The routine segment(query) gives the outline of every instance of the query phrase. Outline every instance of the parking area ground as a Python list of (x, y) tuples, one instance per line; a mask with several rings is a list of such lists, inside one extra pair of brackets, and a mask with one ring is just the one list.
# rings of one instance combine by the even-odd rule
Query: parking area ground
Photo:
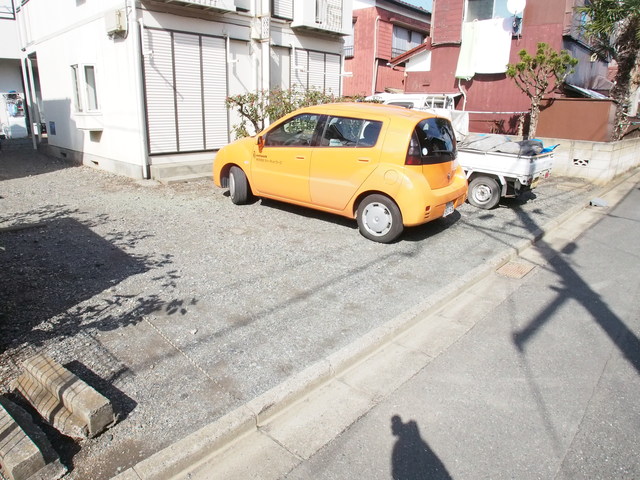
[(214, 187), (210, 180), (165, 186), (152, 181), (136, 181), (85, 167), (73, 167), (29, 151), (0, 155), (0, 389), (8, 395), (23, 359), (44, 350), (115, 402), (121, 422), (101, 436), (78, 444), (60, 437), (56, 442), (64, 461), (73, 467), (71, 478), (108, 478), (216, 419), (379, 326), (428, 299), (492, 257), (538, 235), (542, 227), (575, 207), (587, 204), (598, 189), (577, 179), (551, 177), (525, 199), (504, 201), (498, 208), (486, 212), (466, 204), (450, 217), (406, 231), (399, 241), (387, 246), (361, 238), (354, 221), (269, 201), (257, 201), (241, 208), (232, 204), (224, 190)]

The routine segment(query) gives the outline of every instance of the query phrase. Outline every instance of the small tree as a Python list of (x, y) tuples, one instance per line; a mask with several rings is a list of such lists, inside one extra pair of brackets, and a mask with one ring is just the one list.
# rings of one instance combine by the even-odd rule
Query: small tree
[(326, 103), (362, 100), (361, 96), (357, 98), (338, 97), (315, 89), (303, 90), (293, 88), (284, 90), (279, 88), (266, 91), (252, 92), (231, 96), (226, 99), (226, 107), (237, 109), (240, 116), (240, 123), (233, 127), (232, 131), (236, 138), (240, 138), (256, 134), (265, 128), (269, 121), (274, 121), (299, 108)]
[(557, 52), (546, 43), (538, 43), (535, 55), (531, 55), (524, 49), (519, 52), (520, 62), (508, 65), (506, 74), (515, 81), (517, 87), (527, 95), (531, 101), (528, 137), (531, 138), (535, 136), (540, 112), (540, 106), (543, 96), (553, 91), (558, 83), (563, 82), (567, 75), (574, 72), (574, 68), (578, 61), (565, 50)]

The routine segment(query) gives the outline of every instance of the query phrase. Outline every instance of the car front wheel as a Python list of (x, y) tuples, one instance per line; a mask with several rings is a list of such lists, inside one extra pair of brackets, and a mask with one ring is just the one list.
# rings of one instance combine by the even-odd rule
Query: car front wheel
[(390, 243), (399, 237), (403, 230), (402, 215), (397, 205), (391, 200), (383, 195), (374, 194), (366, 197), (360, 204), (357, 211), (357, 220), (360, 233), (365, 237), (376, 242), (383, 243)]
[(247, 203), (250, 195), (249, 187), (246, 175), (242, 169), (236, 166), (231, 166), (229, 173), (229, 192), (231, 200), (234, 204), (239, 205)]

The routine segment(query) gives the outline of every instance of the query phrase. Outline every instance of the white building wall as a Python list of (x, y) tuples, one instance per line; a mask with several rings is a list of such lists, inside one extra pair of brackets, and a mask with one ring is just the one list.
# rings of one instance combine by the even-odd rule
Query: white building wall
[(415, 55), (409, 59), (406, 63), (406, 72), (425, 72), (431, 70), (431, 51), (424, 51)]
[(4, 59), (0, 58), (0, 92), (8, 92), (14, 90), (22, 94), (22, 79), (20, 65), (20, 61), (13, 59)]
[[(75, 0), (30, 0), (19, 8), (18, 19), (24, 56), (37, 59), (43, 120), (49, 128), (49, 145), (61, 152), (70, 152), (87, 163), (131, 176), (140, 176), (148, 163), (152, 165), (194, 161), (199, 152), (171, 152), (153, 157), (148, 154), (149, 125), (146, 117), (144, 79), (139, 76), (143, 66), (151, 67), (152, 46), (139, 49), (137, 36), (141, 34), (145, 46), (145, 32), (153, 29), (184, 37), (215, 38), (216, 48), (224, 47), (222, 62), (216, 68), (227, 71), (224, 80), (210, 76), (202, 81), (226, 96), (267, 88), (275, 77), (286, 87), (291, 75), (292, 52), (297, 49), (331, 55), (328, 68), (332, 93), (339, 87), (340, 56), (343, 42), (339, 35), (302, 28), (291, 29), (291, 21), (271, 19), (264, 38), (264, 19), (258, 16), (270, 15), (271, 0), (235, 0), (236, 6), (252, 9), (245, 12), (219, 14), (170, 2), (139, 3), (132, 0), (108, 0), (79, 2)], [(75, 99), (72, 65), (95, 67), (98, 104), (97, 111), (78, 111)], [(116, 10), (126, 12), (128, 30), (121, 36), (109, 37), (105, 27), (105, 15)], [(281, 65), (282, 71), (270, 72), (279, 62), (271, 63), (272, 46), (277, 48), (289, 65)], [(228, 112), (223, 124), (226, 134), (238, 120), (235, 112)], [(200, 160), (212, 158), (211, 150), (219, 145), (219, 139), (214, 147), (207, 145), (200, 155)], [(345, 0), (344, 17), (351, 21), (351, 0)], [(191, 80), (185, 76), (182, 62), (181, 85), (191, 86)], [(196, 64), (193, 75), (198, 76), (201, 69)], [(192, 101), (188, 108), (198, 109)], [(198, 142), (192, 138), (194, 149)]]
[[(140, 142), (144, 139), (138, 120), (138, 93), (136, 89), (135, 73), (130, 58), (133, 53), (134, 42), (131, 34), (126, 40), (113, 40), (107, 37), (104, 26), (104, 19), (101, 15), (72, 29), (63, 30), (39, 42), (36, 36), (30, 50), (36, 53), (42, 97), (42, 116), (49, 130), (49, 145), (83, 153), (87, 160), (94, 162), (109, 161), (142, 166)], [(72, 65), (95, 67), (98, 110), (90, 112), (80, 112), (74, 100), (74, 87), (72, 79)], [(79, 84), (81, 95), (85, 93), (83, 85)]]
[[(9, 59), (19, 59), (21, 55), (20, 48), (20, 44), (18, 34), (17, 22), (13, 19), (0, 17), (0, 58)], [(2, 2), (7, 0), (0, 0), (0, 7)]]

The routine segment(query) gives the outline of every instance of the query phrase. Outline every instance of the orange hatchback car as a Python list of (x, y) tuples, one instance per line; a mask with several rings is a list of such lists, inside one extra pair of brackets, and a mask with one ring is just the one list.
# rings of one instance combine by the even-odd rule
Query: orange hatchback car
[(449, 215), (467, 199), (467, 180), (456, 160), (456, 139), (449, 120), (427, 113), (393, 106), (365, 103), (339, 103), (321, 105), (300, 109), (275, 122), (256, 137), (241, 139), (222, 148), (214, 160), (213, 175), (216, 186), (228, 189), (234, 204), (244, 204), (254, 195), (312, 208), (356, 219), (362, 235), (374, 241), (388, 243), (398, 238), (405, 226), (415, 226)]

